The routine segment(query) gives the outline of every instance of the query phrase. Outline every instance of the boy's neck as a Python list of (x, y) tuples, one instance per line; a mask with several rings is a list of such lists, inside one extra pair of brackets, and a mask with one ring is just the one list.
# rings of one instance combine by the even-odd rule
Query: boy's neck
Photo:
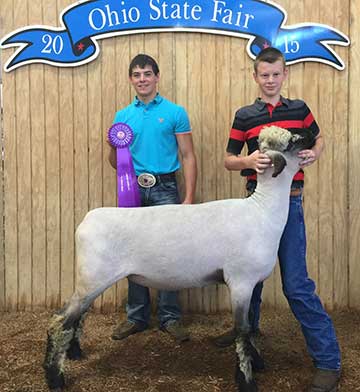
[(149, 96), (141, 96), (137, 95), (137, 98), (146, 105), (150, 103), (150, 102), (154, 100), (157, 95), (157, 91), (154, 92), (154, 93)]
[(281, 96), (280, 95), (272, 97), (263, 96), (262, 94), (261, 99), (261, 100), (272, 105), (272, 106), (276, 106), (280, 100)]

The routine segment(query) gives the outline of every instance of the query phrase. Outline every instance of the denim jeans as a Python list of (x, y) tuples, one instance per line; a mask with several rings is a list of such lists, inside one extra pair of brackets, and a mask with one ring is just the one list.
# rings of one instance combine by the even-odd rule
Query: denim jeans
[[(281, 238), (278, 254), (281, 274), (283, 292), (295, 317), (299, 321), (306, 343), (308, 351), (313, 360), (315, 367), (323, 369), (339, 370), (341, 365), (341, 356), (334, 328), (332, 321), (323, 307), (319, 298), (315, 292), (315, 285), (308, 275), (306, 264), (306, 238), (302, 202), (302, 196), (290, 197), (290, 206), (288, 220)], [(249, 317), (252, 330), (256, 330), (259, 324), (261, 295), (263, 284), (259, 283), (255, 288), (252, 296)]]
[[(145, 328), (148, 326), (151, 314), (151, 306), (149, 289), (145, 287), (128, 280), (128, 302), (126, 307), (128, 320), (134, 323), (138, 323)], [(142, 207), (170, 204), (180, 204), (180, 200), (177, 185), (175, 177), (174, 179), (159, 180), (153, 188), (145, 188), (139, 187)], [(157, 311), (160, 327), (164, 327), (167, 323), (171, 323), (180, 319), (181, 315), (181, 311), (178, 300), (178, 291), (163, 291), (159, 290), (157, 298)]]

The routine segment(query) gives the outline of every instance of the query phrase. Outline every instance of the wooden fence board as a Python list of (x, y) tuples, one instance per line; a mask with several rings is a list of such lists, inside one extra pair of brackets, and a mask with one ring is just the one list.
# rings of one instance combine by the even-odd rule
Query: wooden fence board
[[(336, 196), (336, 190), (332, 188), (333, 180), (333, 150), (334, 146), (333, 141), (333, 106), (336, 100), (334, 96), (333, 83), (336, 71), (329, 67), (321, 71), (321, 76), (324, 81), (319, 84), (319, 110), (317, 118), (322, 128), (326, 142), (326, 148), (322, 154), (319, 163), (319, 251), (321, 256), (319, 260), (319, 275), (318, 290), (325, 305), (329, 307), (333, 307), (333, 297), (332, 297), (334, 285), (333, 278), (333, 248), (334, 226), (333, 215), (334, 217), (333, 202), (333, 197)], [(319, 21), (323, 23), (327, 22), (333, 26), (333, 10), (328, 7), (328, 3), (323, 0), (320, 4), (322, 11), (319, 17)]]
[(159, 91), (161, 95), (173, 102), (175, 96), (174, 91), (174, 80), (175, 82), (174, 73), (175, 66), (174, 63), (174, 52), (173, 48), (174, 40), (174, 33), (162, 33), (158, 35), (158, 57), (157, 59), (161, 65), (160, 74)]
[[(18, 192), (17, 196), (18, 240), (18, 306), (19, 310), (26, 310), (31, 304), (31, 283), (32, 259), (31, 261), (32, 249), (31, 239), (32, 233), (31, 206), (31, 164), (30, 148), (31, 144), (30, 121), (30, 76), (28, 67), (24, 67), (17, 70), (15, 91), (16, 97), (16, 115), (17, 137), (16, 141), (17, 161), (17, 184)], [(28, 16), (27, 1), (14, 1), (14, 16), (16, 24), (24, 25), (28, 25)]]
[[(31, 133), (31, 174), (32, 190), (31, 194), (32, 214), (32, 283), (32, 309), (42, 308), (46, 300), (46, 185), (46, 175), (44, 163), (46, 155), (45, 132), (45, 94), (44, 89), (39, 87), (44, 85), (44, 66), (39, 64), (33, 66), (30, 70), (30, 111)], [(29, 7), (29, 24), (36, 24), (42, 21), (42, 7)]]
[[(310, 277), (316, 281), (319, 279), (319, 201), (318, 195), (320, 190), (319, 179), (319, 161), (306, 169), (305, 178), (304, 198), (307, 245), (307, 264)], [(323, 67), (316, 63), (304, 63), (304, 77), (303, 98), (308, 105), (319, 125), (326, 139), (327, 131), (323, 125), (319, 123), (319, 89), (319, 84), (314, 82), (314, 80), (319, 80)], [(313, 2), (307, 0), (304, 2), (305, 20), (315, 20), (319, 18), (319, 9), (311, 9)]]
[(43, 163), (45, 159), (45, 111), (44, 90), (37, 87), (44, 83), (44, 73), (43, 66), (39, 65), (30, 70), (30, 78), (31, 86), (30, 91), (31, 129), (31, 154), (32, 190), (31, 194), (32, 200), (32, 264), (32, 303), (33, 307), (42, 307), (45, 301), (46, 295), (46, 202), (46, 194), (45, 181), (46, 175)]
[[(59, 101), (59, 70), (54, 67), (46, 67), (44, 70), (45, 114), (46, 144), (46, 157), (45, 161), (46, 179), (46, 214), (47, 250), (47, 298), (46, 302), (47, 306), (51, 308), (59, 306), (60, 300), (60, 264), (61, 247), (60, 234), (61, 230), (60, 209), (60, 147)], [(58, 18), (57, 9), (48, 5), (43, 8), (44, 23), (51, 25), (56, 25)], [(68, 118), (68, 112), (64, 115)]]
[[(245, 71), (247, 60), (246, 47), (245, 40), (240, 40), (236, 38), (231, 38), (231, 63), (228, 71), (231, 78), (230, 99), (230, 113), (229, 122), (223, 125), (225, 132), (227, 138), (223, 147), (225, 155), (229, 134), (236, 111), (241, 107), (247, 104), (246, 99), (246, 84), (245, 79), (251, 78), (251, 74), (249, 74)], [(240, 176), (238, 172), (231, 171), (231, 198), (246, 197), (245, 182), (245, 178)], [(243, 74), (243, 78), (239, 76)]]
[[(161, 47), (159, 39), (159, 33), (149, 33), (144, 35), (144, 52), (155, 59), (159, 61), (159, 47)], [(170, 71), (165, 69), (166, 73)], [(176, 52), (175, 50), (174, 54), (174, 56)], [(161, 54), (164, 55), (164, 53)]]
[[(3, 72), (3, 95), (4, 99), (3, 114), (4, 138), (4, 239), (5, 242), (4, 247), (4, 276), (5, 280), (4, 284), (5, 298), (4, 309), (9, 310), (16, 310), (18, 302), (17, 289), (18, 288), (17, 281), (18, 276), (17, 263), (18, 248), (17, 229), (17, 177), (16, 154), (16, 126), (15, 89), (16, 77), (15, 72), (5, 76)], [(1, 20), (4, 25), (4, 31), (11, 31), (14, 27), (14, 19), (13, 11), (14, 5), (12, 0), (6, 0), (2, 13), (3, 16)], [(2, 50), (2, 64), (5, 63), (5, 54)], [(15, 51), (12, 50), (7, 52), (13, 53)]]
[(60, 273), (61, 301), (61, 305), (69, 298), (74, 289), (75, 276), (74, 261), (75, 254), (74, 241), (74, 228), (75, 224), (74, 219), (74, 141), (73, 137), (74, 127), (72, 119), (74, 110), (72, 97), (73, 83), (71, 70), (59, 69), (59, 129), (60, 133), (59, 137), (60, 149), (59, 153), (60, 157), (60, 220), (61, 224), (60, 233), (61, 258)]
[[(348, 204), (349, 164), (349, 154), (347, 141), (349, 138), (348, 117), (349, 97), (348, 93), (349, 89), (349, 66), (334, 78), (333, 92), (335, 99), (336, 110), (334, 110), (333, 135), (334, 139), (333, 158), (333, 171), (334, 223), (334, 240), (333, 249), (334, 271), (333, 306), (339, 308), (346, 307), (348, 303), (349, 276), (348, 265), (348, 247), (349, 225)], [(340, 31), (349, 34), (350, 17), (349, 8), (344, 6), (343, 0), (335, 0), (335, 18), (334, 23)], [(349, 65), (349, 49), (344, 47), (339, 47), (337, 51), (343, 60)]]

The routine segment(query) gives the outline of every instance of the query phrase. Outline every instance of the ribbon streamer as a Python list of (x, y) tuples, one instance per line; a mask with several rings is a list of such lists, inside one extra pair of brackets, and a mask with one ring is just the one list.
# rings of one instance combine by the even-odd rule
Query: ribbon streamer
[(133, 133), (131, 128), (127, 124), (119, 122), (112, 125), (108, 132), (108, 139), (111, 145), (116, 148), (117, 158), (117, 183), (118, 203), (118, 207), (137, 207), (141, 205), (140, 197), (137, 182), (136, 176), (129, 147), (133, 140)]

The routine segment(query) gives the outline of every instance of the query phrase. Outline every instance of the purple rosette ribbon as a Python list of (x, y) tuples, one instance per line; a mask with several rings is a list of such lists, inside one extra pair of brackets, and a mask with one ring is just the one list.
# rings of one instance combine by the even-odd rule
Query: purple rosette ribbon
[(118, 203), (118, 207), (137, 207), (141, 205), (140, 197), (137, 182), (136, 176), (129, 147), (133, 140), (133, 133), (131, 128), (127, 124), (119, 122), (112, 125), (108, 132), (108, 140), (111, 145), (116, 148), (117, 158), (117, 183)]

